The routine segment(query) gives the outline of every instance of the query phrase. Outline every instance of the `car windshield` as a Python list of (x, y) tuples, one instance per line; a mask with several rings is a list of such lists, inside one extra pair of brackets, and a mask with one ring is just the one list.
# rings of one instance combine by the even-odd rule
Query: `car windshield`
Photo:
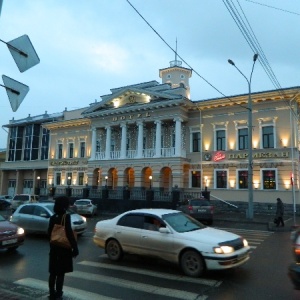
[(26, 195), (16, 195), (13, 200), (28, 201), (29, 199), (30, 198)]
[(77, 201), (73, 204), (78, 205), (86, 205), (90, 204), (90, 202), (85, 200), (79, 200), (81, 201)]
[(169, 214), (166, 214), (162, 216), (163, 220), (164, 220), (176, 231), (180, 233), (186, 232), (193, 231), (205, 228), (206, 226), (199, 222), (193, 218), (183, 213), (173, 213)]
[(194, 199), (196, 200), (191, 200), (190, 203), (192, 206), (209, 206), (211, 205), (208, 200), (202, 199), (204, 200), (200, 199)]

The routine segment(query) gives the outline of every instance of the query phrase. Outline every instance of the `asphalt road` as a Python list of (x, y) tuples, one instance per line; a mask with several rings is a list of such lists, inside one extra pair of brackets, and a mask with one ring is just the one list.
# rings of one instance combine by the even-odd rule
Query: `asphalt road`
[[(102, 249), (97, 248), (92, 241), (94, 225), (101, 216), (93, 218), (88, 218), (88, 231), (79, 240), (80, 254), (74, 262), (74, 272), (67, 275), (65, 282), (66, 299), (105, 299), (148, 299), (165, 300), (169, 299), (218, 300), (234, 300), (239, 299), (248, 300), (273, 300), (300, 299), (300, 291), (295, 291), (287, 275), (287, 269), (292, 260), (290, 236), (290, 231), (272, 232), (266, 231), (265, 227), (256, 227), (260, 224), (242, 224), (235, 222), (216, 221), (214, 226), (238, 233), (247, 238), (252, 248), (250, 260), (243, 266), (234, 270), (215, 272), (209, 272), (202, 278), (190, 278), (183, 276), (179, 268), (171, 264), (153, 259), (147, 259), (134, 256), (125, 256), (124, 260), (118, 263), (113, 263), (108, 260)], [(8, 299), (36, 299), (46, 299), (47, 294), (48, 264), (48, 242), (45, 236), (28, 235), (24, 245), (15, 253), (0, 252), (0, 299)]]

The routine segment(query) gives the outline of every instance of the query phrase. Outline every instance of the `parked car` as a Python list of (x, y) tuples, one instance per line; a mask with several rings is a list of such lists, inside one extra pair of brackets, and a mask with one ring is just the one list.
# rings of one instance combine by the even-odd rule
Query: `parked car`
[[(24, 228), (26, 232), (47, 234), (49, 223), (49, 219), (54, 213), (54, 203), (47, 202), (43, 203), (34, 203), (24, 204), (18, 207), (12, 215), (10, 221)], [(71, 225), (73, 230), (79, 235), (83, 234), (86, 230), (87, 226), (86, 218), (77, 214), (71, 210), (66, 211), (71, 215)]]
[(11, 202), (11, 208), (13, 213), (19, 206), (23, 204), (30, 203), (38, 202), (39, 198), (39, 196), (38, 195), (22, 194), (16, 194), (13, 198)]
[(214, 207), (209, 200), (206, 199), (202, 197), (200, 198), (194, 198), (186, 199), (181, 202), (178, 203), (178, 205), (177, 209), (181, 211), (202, 222), (204, 222), (208, 224), (208, 225), (212, 225), (213, 223)]
[(126, 212), (114, 218), (97, 222), (93, 239), (94, 243), (101, 248), (103, 248), (111, 260), (116, 261), (120, 260), (125, 253), (158, 257), (179, 265), (185, 274), (189, 276), (196, 277), (201, 276), (205, 270), (214, 270), (227, 269), (237, 267), (245, 263), (249, 258), (249, 254), (250, 248), (247, 241), (240, 236), (229, 232), (208, 227), (195, 219), (179, 211), (167, 209), (139, 209)]
[(288, 269), (288, 274), (293, 284), (295, 289), (300, 290), (300, 227), (297, 227), (291, 234), (292, 245), (292, 249), (294, 261), (295, 262), (291, 263)]
[(10, 202), (12, 201), (13, 197), (9, 195), (0, 195), (0, 199), (4, 199)]
[(3, 199), (0, 198), (0, 210), (5, 210), (10, 208), (11, 206), (11, 202), (9, 200)]
[(93, 216), (94, 215), (97, 213), (97, 206), (93, 204), (92, 200), (88, 199), (79, 199), (74, 202), (74, 206), (77, 213), (80, 214)]
[(0, 249), (3, 249), (14, 250), (24, 243), (25, 238), (24, 229), (12, 223), (7, 220), (1, 215), (0, 216)]

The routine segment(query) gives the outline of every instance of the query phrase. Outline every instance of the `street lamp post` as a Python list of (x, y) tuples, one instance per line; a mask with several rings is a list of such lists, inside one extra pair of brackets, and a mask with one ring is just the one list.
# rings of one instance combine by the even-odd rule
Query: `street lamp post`
[(149, 178), (150, 184), (150, 190), (152, 187), (152, 176), (150, 174)]
[(105, 188), (107, 188), (108, 176), (105, 176)]
[(249, 80), (248, 79), (235, 64), (232, 60), (229, 59), (228, 62), (235, 67), (238, 71), (246, 80), (248, 84), (248, 137), (248, 212), (247, 216), (249, 219), (253, 219), (253, 164), (252, 143), (252, 109), (251, 88), (251, 84), (252, 76), (256, 60), (257, 60), (258, 56), (258, 54), (254, 54), (253, 59), (253, 63), (251, 72)]

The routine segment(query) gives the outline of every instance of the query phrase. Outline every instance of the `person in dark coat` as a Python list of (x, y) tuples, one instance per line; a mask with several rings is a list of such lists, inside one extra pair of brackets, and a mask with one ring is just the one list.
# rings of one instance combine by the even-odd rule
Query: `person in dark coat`
[(277, 222), (276, 224), (277, 228), (280, 224), (283, 226), (284, 226), (283, 216), (284, 212), (284, 206), (282, 200), (279, 198), (277, 198), (277, 202), (276, 215)]
[(76, 239), (75, 239), (71, 225), (71, 219), (70, 214), (66, 213), (69, 206), (69, 201), (68, 197), (60, 196), (55, 199), (54, 211), (54, 215), (50, 218), (48, 230), (48, 235), (50, 239), (54, 224), (61, 224), (62, 219), (65, 213), (66, 214), (65, 221), (65, 225), (66, 235), (72, 247), (72, 249), (63, 248), (56, 245), (50, 243), (49, 262), (49, 294), (50, 292), (49, 299), (62, 299), (64, 279), (65, 273), (73, 272), (73, 257), (77, 257), (79, 253)]

